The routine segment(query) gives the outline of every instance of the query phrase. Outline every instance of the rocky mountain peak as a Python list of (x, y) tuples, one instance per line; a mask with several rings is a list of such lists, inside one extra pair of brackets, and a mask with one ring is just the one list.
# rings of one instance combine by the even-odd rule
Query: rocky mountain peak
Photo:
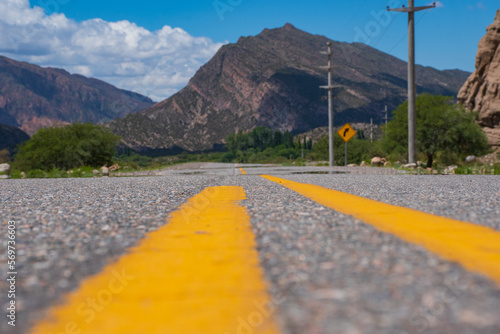
[(283, 27), (284, 30), (297, 30), (297, 28), (290, 23), (286, 23)]
[[(112, 122), (110, 126), (114, 132), (122, 136), (126, 144), (139, 151), (162, 150), (166, 153), (179, 148), (190, 151), (210, 150), (223, 143), (226, 135), (239, 131), (248, 132), (258, 125), (300, 133), (328, 124), (327, 102), (323, 98), (326, 92), (319, 87), (327, 83), (327, 71), (321, 68), (327, 63), (327, 57), (319, 52), (326, 50), (328, 37), (310, 34), (287, 24), (280, 28), (266, 29), (256, 36), (242, 37), (237, 43), (224, 45), (208, 63), (201, 67), (185, 88), (170, 98), (146, 110)], [(352, 44), (332, 41), (333, 56), (335, 68), (333, 83), (343, 86), (334, 92), (335, 125), (347, 122), (369, 122), (372, 117), (376, 123), (382, 121), (384, 107), (394, 108), (406, 99), (406, 89), (407, 63), (361, 43)], [(470, 73), (458, 71), (440, 71), (427, 67), (417, 66), (417, 79), (418, 91), (455, 96)]]
[(500, 10), (498, 10), (494, 22), (488, 27), (486, 35), (480, 40), (476, 57), (475, 71), (468, 79), (460, 91), (458, 96), (459, 102), (464, 104), (465, 107), (479, 113), (479, 121), (487, 135), (489, 142), (492, 146), (500, 148)]

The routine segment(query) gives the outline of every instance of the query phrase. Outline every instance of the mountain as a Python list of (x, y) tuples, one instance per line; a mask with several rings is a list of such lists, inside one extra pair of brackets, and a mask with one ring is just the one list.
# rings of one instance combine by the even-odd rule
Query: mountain
[[(126, 144), (137, 150), (168, 149), (178, 147), (191, 151), (212, 149), (215, 144), (222, 143), (227, 134), (237, 131), (248, 131), (259, 125), (299, 133), (327, 124), (327, 102), (321, 98), (327, 93), (318, 86), (326, 84), (327, 72), (319, 67), (326, 65), (327, 59), (319, 51), (326, 51), (327, 37), (307, 33), (288, 24), (281, 28), (265, 30), (256, 37), (241, 37), (237, 43), (223, 46), (209, 62), (201, 67), (185, 88), (170, 98), (142, 112), (114, 121), (110, 125), (113, 130), (122, 136)], [(333, 42), (334, 84), (343, 85), (335, 91), (335, 125), (351, 122), (369, 122), (372, 117), (375, 123), (383, 122), (385, 103), (392, 109), (404, 101), (407, 95), (407, 63), (364, 44)], [(455, 96), (470, 73), (457, 70), (441, 71), (428, 67), (416, 66), (418, 91)]]
[(24, 132), (18, 128), (2, 124), (0, 124), (0, 150), (7, 149), (12, 154), (16, 150), (17, 145), (29, 139), (29, 135)]
[(89, 122), (96, 123), (107, 122), (118, 117), (123, 117), (129, 113), (137, 112), (153, 105), (153, 101), (146, 97), (136, 93), (122, 90), (96, 79), (87, 78), (80, 75), (72, 75), (62, 69), (44, 68), (24, 62), (18, 62), (0, 55), (0, 123), (18, 127), (30, 135), (36, 132), (40, 127), (77, 122)]
[(494, 22), (487, 29), (486, 35), (480, 40), (476, 57), (475, 71), (468, 79), (458, 95), (459, 102), (463, 104), (469, 109), (479, 113), (479, 123), (483, 128), (487, 135), (489, 144), (500, 149), (500, 10), (498, 10)]

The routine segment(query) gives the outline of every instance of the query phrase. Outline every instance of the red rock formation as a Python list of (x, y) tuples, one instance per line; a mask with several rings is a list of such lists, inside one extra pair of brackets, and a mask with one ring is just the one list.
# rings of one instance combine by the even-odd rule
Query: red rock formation
[(490, 145), (500, 148), (500, 10), (498, 10), (493, 24), (488, 26), (486, 35), (480, 40), (476, 57), (476, 69), (459, 92), (458, 99), (467, 108), (479, 113), (479, 123), (487, 134)]

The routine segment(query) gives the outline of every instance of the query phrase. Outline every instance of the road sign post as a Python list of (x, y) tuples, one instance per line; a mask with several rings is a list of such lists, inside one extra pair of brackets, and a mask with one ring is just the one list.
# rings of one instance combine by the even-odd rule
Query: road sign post
[(349, 123), (347, 123), (337, 132), (345, 142), (345, 166), (347, 166), (347, 142), (351, 139), (356, 135), (356, 131), (351, 127)]

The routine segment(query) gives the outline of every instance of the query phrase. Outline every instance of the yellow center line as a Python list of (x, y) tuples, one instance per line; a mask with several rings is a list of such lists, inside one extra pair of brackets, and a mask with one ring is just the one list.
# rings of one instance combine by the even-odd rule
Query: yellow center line
[(262, 175), (266, 179), (278, 183), (303, 195), (323, 205), (361, 220), (384, 232), (390, 233), (408, 242), (421, 245), (447, 260), (459, 263), (469, 270), (480, 273), (492, 279), (500, 286), (500, 233), (490, 228), (434, 215), (415, 210), (379, 202), (372, 200), (315, 185), (300, 183), (272, 176)]
[(246, 170), (245, 172), (243, 168), (240, 168), (240, 170), (242, 174), (242, 175), (246, 175)]
[(168, 224), (147, 236), (144, 240), (116, 262), (105, 267), (102, 272), (85, 280), (77, 290), (67, 295), (63, 304), (52, 309), (48, 318), (35, 325), (30, 333), (50, 334), (71, 333), (87, 334), (106, 333), (226, 334), (247, 333), (272, 334), (279, 333), (271, 316), (275, 308), (269, 297), (257, 254), (255, 241), (246, 209), (238, 204), (246, 197), (242, 187), (212, 187), (205, 190), (192, 198), (170, 217)]

